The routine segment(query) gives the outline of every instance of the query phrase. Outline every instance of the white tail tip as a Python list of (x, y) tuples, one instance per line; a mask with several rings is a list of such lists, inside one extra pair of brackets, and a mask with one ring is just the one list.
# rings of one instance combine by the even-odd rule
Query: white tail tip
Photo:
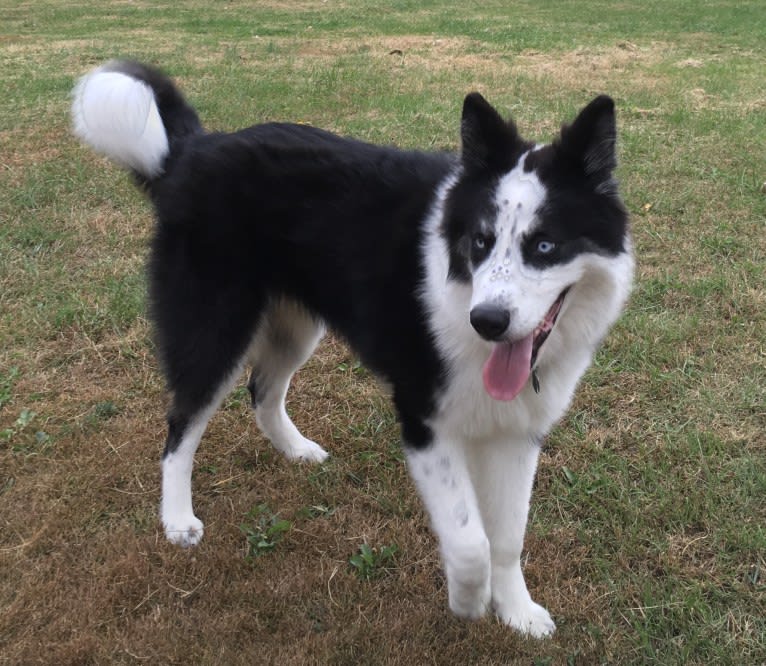
[(152, 178), (161, 173), (164, 160), (169, 151), (168, 140), (152, 90), (147, 84), (118, 71), (111, 71), (108, 64), (82, 77), (74, 87), (72, 111), (74, 133), (95, 150), (123, 166), (133, 169), (145, 177)]

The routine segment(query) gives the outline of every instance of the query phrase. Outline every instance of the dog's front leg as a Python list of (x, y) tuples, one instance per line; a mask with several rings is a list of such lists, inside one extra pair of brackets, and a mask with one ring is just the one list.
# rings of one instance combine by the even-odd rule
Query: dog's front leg
[(483, 445), (477, 452), (473, 469), (480, 505), (490, 543), (492, 567), (491, 575), (492, 601), (493, 609), (503, 622), (523, 633), (538, 638), (550, 635), (555, 631), (555, 624), (546, 609), (533, 601), (528, 591), (521, 568), (521, 557), (530, 499), (540, 448), (536, 442), (530, 441), (511, 442), (501, 441)]
[(443, 562), (447, 578), (450, 609), (458, 616), (473, 619), (481, 617), (488, 609), (490, 598), (490, 555), (489, 542), (483, 526), (476, 496), (466, 464), (465, 452), (461, 444), (437, 439), (425, 448), (421, 449), (406, 448), (408, 467), (430, 515), (432, 525), (439, 539)]

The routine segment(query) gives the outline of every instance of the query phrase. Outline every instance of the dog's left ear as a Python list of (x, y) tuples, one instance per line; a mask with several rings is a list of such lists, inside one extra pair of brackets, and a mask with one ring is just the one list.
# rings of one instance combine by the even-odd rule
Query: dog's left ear
[(464, 101), (461, 124), (462, 159), (464, 168), (470, 172), (489, 169), (494, 170), (504, 170), (513, 165), (518, 157), (518, 147), (522, 143), (515, 126), (512, 122), (504, 120), (500, 115), (484, 98), (481, 94), (475, 92), (468, 95)]
[(617, 164), (616, 155), (616, 126), (614, 101), (606, 95), (600, 95), (582, 109), (572, 124), (562, 128), (559, 142), (559, 150), (574, 164), (583, 170), (587, 177), (601, 182), (609, 179)]

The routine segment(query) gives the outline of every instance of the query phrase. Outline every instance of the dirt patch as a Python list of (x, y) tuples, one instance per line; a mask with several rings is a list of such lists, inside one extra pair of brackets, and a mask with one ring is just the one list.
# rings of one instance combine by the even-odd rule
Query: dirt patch
[(620, 42), (612, 46), (581, 48), (557, 54), (549, 52), (526, 51), (513, 58), (514, 69), (531, 77), (552, 80), (558, 85), (574, 88), (596, 88), (619, 81), (623, 85), (628, 85), (654, 91), (667, 84), (651, 69), (668, 58), (670, 47), (662, 43), (639, 46), (630, 42)]
[(374, 57), (380, 57), (392, 55), (403, 57), (410, 55), (430, 56), (436, 59), (458, 56), (468, 50), (472, 42), (464, 38), (437, 38), (432, 36), (412, 35), (395, 35), (378, 37), (368, 36), (357, 38), (347, 38), (335, 40), (323, 39), (314, 39), (301, 43), (296, 53), (306, 56), (346, 55), (351, 54), (367, 53)]
[[(253, 37), (256, 42), (266, 43), (279, 54), (288, 54), (298, 64), (314, 64), (346, 57), (366, 57), (378, 63), (409, 68), (421, 68), (428, 71), (471, 70), (484, 71), (508, 66), (497, 59), (503, 54), (487, 52), (486, 45), (481, 45), (468, 38), (421, 35), (362, 36), (350, 38), (330, 39), (303, 35), (303, 39), (267, 37)], [(218, 56), (223, 57), (226, 49), (246, 46), (241, 42), (231, 43), (222, 43)], [(246, 62), (251, 57), (245, 49), (239, 57)], [(255, 54), (252, 59), (260, 59), (260, 54)]]
[(702, 60), (694, 58), (690, 58), (677, 62), (676, 66), (680, 68), (700, 68), (704, 66), (704, 62)]
[[(338, 0), (331, 0), (329, 3), (328, 0), (292, 0), (289, 6), (291, 12), (324, 11), (331, 9), (334, 11), (345, 9), (348, 7), (347, 3), (338, 2)], [(258, 1), (258, 7), (280, 11), (285, 10), (285, 3), (278, 0), (267, 1), (269, 0)]]

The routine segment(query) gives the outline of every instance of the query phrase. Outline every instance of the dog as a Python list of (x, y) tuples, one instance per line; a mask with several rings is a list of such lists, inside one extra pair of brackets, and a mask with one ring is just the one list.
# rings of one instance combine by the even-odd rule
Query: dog
[(204, 525), (193, 512), (191, 482), (194, 455), (209, 420), (247, 366), (252, 368), (248, 384), (257, 425), (287, 459), (321, 463), (328, 452), (299, 432), (284, 408), (291, 376), (309, 358), (328, 326), (344, 338), (365, 365), (389, 386), (400, 424), (406, 463), (438, 537), (452, 612), (474, 620), (492, 609), (501, 621), (525, 634), (541, 638), (556, 630), (549, 612), (530, 598), (520, 560), (534, 476), (543, 439), (568, 407), (579, 380), (630, 294), (634, 265), (629, 219), (616, 183), (616, 128), (614, 100), (602, 95), (589, 102), (549, 145), (530, 143), (477, 92), (464, 97), (459, 152), (418, 152), (374, 145), (300, 124), (266, 123), (231, 133), (205, 132), (198, 117), (171, 79), (155, 68), (132, 61), (112, 61), (81, 77), (73, 92), (73, 129), (86, 144), (131, 171), (153, 204), (157, 220), (148, 264), (150, 312), (159, 356), (171, 397), (162, 467), (161, 520), (168, 540), (186, 547), (198, 544)]

